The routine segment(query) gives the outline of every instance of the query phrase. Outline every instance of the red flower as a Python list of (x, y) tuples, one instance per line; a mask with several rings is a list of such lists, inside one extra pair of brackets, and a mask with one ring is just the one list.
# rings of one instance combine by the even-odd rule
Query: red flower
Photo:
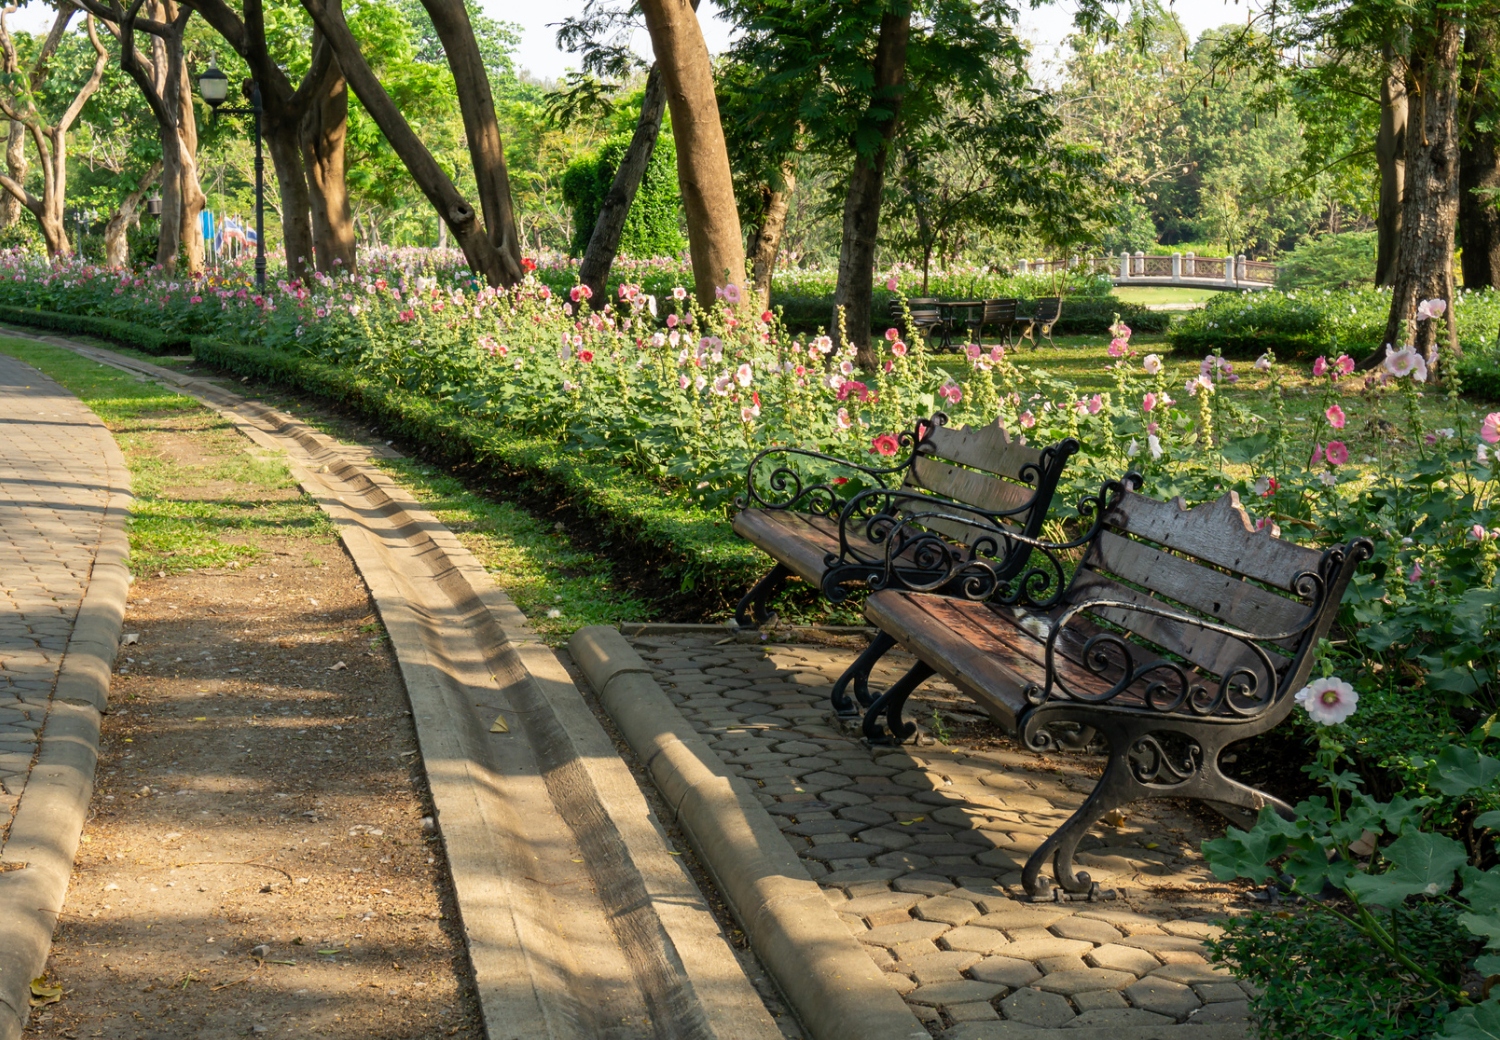
[(875, 436), (872, 441), (872, 451), (877, 452), (883, 456), (890, 456), (895, 454), (899, 451), (900, 445), (898, 439), (892, 434), (886, 433)]
[(523, 257), (521, 262), (524, 271), (529, 273), (537, 269), (537, 262), (533, 259)]
[(773, 320), (774, 314), (769, 310), (765, 310), (761, 315), (761, 321), (768, 324)]
[(845, 477), (835, 477), (832, 482), (836, 485), (842, 485), (848, 483), (849, 478)]
[(585, 363), (591, 363), (595, 357), (594, 352), (588, 349), (580, 349), (577, 354), (579, 360)]

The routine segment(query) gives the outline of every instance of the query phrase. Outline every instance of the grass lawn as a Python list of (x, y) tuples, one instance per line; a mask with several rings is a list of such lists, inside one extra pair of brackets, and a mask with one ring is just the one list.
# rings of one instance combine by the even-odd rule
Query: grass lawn
[(1204, 288), (1180, 287), (1128, 286), (1117, 286), (1112, 293), (1123, 302), (1147, 306), (1158, 304), (1200, 303), (1205, 302), (1220, 294), (1219, 291)]

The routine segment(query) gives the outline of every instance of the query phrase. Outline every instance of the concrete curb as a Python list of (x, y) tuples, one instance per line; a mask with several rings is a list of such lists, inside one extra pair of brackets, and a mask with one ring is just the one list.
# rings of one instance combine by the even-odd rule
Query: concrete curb
[(617, 630), (608, 626), (589, 626), (574, 633), (568, 648), (612, 718), (648, 771), (751, 940), (752, 946), (814, 1040), (926, 1040), (930, 1035), (844, 925), (784, 839), (778, 827), (742, 778), (731, 776), (715, 752), (680, 714), (654, 679), (651, 670)]
[[(294, 477), (333, 519), (381, 614), (401, 668), (458, 900), (488, 1036), (581, 1040), (617, 1030), (623, 1015), (650, 1019), (659, 1035), (690, 1040), (778, 1040), (781, 1036), (682, 863), (670, 856), (664, 835), (626, 765), (553, 651), (540, 642), (522, 614), (455, 535), (387, 476), (366, 463), (371, 452), (340, 443), (280, 412), (239, 396), (211, 382), (49, 336), (43, 340), (108, 365), (162, 381), (218, 411), (257, 444), (283, 452)], [(497, 715), (510, 721), (505, 734), (490, 728)]]
[(129, 578), (126, 562), (129, 548), (123, 525), (131, 503), (128, 470), (117, 444), (109, 437), (106, 449), (111, 478), (99, 545), (84, 595), (59, 671), (35, 762), (22, 794), (0, 862), (21, 867), (0, 872), (0, 1040), (19, 1040), (30, 1014), (30, 981), (44, 972), (55, 925), (62, 908), (91, 798), (102, 718), (124, 616)]

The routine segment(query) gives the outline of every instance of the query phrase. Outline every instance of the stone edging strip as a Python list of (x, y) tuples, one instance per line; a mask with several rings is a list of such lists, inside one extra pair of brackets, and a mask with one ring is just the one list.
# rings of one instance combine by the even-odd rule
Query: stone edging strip
[(208, 381), (55, 337), (34, 337), (113, 367), (162, 381), (222, 414), (258, 445), (283, 452), (293, 476), (331, 517), (376, 602), (402, 671), (456, 891), (487, 1034), (497, 1039), (576, 1040), (610, 1034), (630, 1011), (651, 1019), (658, 1034), (688, 1040), (780, 1040), (781, 1036), (683, 865), (673, 858), (635, 780), (556, 655), (537, 638), (524, 616), (450, 530), (368, 461), (377, 452), (339, 443), (296, 420)]
[(745, 930), (756, 952), (814, 1040), (928, 1040), (930, 1035), (839, 918), (744, 780), (734, 776), (670, 701), (643, 660), (614, 627), (590, 625), (574, 633), (568, 648), (613, 720), (651, 776)]
[(0, 860), (9, 868), (0, 872), (0, 1001), (0, 1040), (18, 1040), (30, 1014), (30, 982), (45, 971), (55, 925), (61, 912), (93, 790), (102, 715), (107, 706), (109, 684), (121, 632), (130, 577), (127, 568), (128, 540), (123, 527), (131, 504), (128, 469), (119, 447), (106, 435), (106, 457), (111, 476), (99, 544), (81, 604), (65, 651), (40, 739), (38, 753), (19, 802)]

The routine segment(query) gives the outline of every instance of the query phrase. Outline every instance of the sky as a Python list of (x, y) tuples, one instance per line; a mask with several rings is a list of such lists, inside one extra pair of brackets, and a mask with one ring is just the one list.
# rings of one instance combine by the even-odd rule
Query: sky
[[(557, 79), (577, 64), (574, 56), (556, 49), (554, 29), (548, 26), (582, 9), (584, 0), (482, 0), (482, 5), (493, 18), (521, 25), (521, 43), (517, 57), (519, 66), (541, 79)], [(1071, 30), (1073, 4), (1068, 0), (1058, 0), (1037, 10), (1024, 10), (1020, 22), (1020, 34), (1032, 44), (1038, 78), (1049, 79), (1049, 66), (1055, 67), (1063, 41)], [(1205, 30), (1229, 23), (1243, 23), (1250, 0), (1176, 0), (1172, 5), (1194, 39)], [(719, 16), (714, 0), (702, 0), (699, 12), (710, 51), (717, 54), (730, 44), (730, 28)], [(44, 30), (51, 24), (52, 12), (43, 3), (32, 3), (10, 17), (10, 25), (35, 32)], [(645, 58), (650, 56), (649, 39), (643, 29), (632, 43)]]

